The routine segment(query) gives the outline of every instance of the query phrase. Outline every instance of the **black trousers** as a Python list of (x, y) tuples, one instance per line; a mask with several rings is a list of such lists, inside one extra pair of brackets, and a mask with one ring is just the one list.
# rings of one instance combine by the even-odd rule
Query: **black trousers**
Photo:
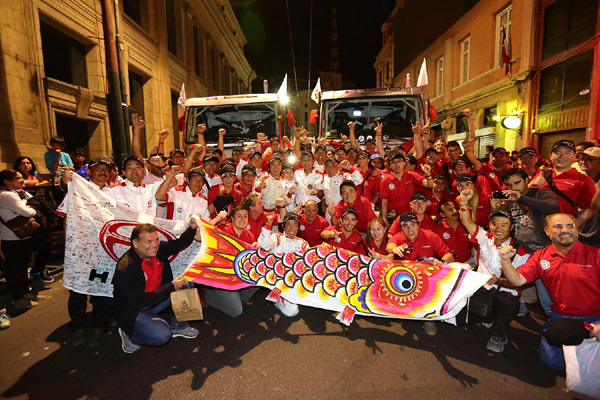
[(30, 274), (38, 273), (42, 273), (44, 272), (51, 254), (51, 248), (49, 242), (48, 233), (41, 221), (37, 221), (41, 226), (39, 231), (34, 234), (31, 238), (32, 244), (32, 250), (35, 255), (34, 265), (31, 270)]
[[(74, 331), (86, 328), (87, 324), (86, 316), (88, 295), (75, 292), (71, 290), (68, 301), (68, 310), (71, 320), (69, 323), (69, 328)], [(99, 296), (90, 295), (90, 302), (92, 305), (92, 326), (95, 328), (109, 329), (111, 320), (111, 314), (112, 298)]]
[[(496, 291), (494, 294), (490, 313), (483, 318), (472, 313), (468, 314), (468, 323), (489, 322), (494, 323), (490, 329), (491, 335), (495, 336), (506, 337), (511, 322), (518, 314), (520, 306), (518, 297), (504, 291)], [(464, 325), (467, 320), (467, 308), (466, 305), (456, 317), (457, 325)]]
[(23, 299), (25, 294), (29, 293), (28, 275), (27, 271), (32, 252), (31, 245), (31, 239), (26, 239), (22, 240), (1, 240), (1, 248), (5, 258), (6, 264), (6, 277), (7, 285), (15, 301)]

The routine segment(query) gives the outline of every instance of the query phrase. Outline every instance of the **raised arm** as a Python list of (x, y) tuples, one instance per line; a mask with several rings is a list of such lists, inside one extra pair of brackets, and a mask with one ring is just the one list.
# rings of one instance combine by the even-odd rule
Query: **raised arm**
[(377, 121), (376, 124), (375, 130), (376, 136), (375, 140), (376, 144), (376, 149), (379, 154), (383, 157), (385, 156), (385, 151), (383, 145), (382, 132), (383, 124), (379, 121)]
[(475, 155), (473, 151), (473, 148), (475, 141), (474, 139), (465, 139), (462, 143), (464, 149), (464, 153), (467, 158), (473, 167), (474, 170), (477, 171), (482, 168), (483, 165)]
[(414, 146), (414, 152), (413, 156), (418, 160), (419, 159), (423, 156), (423, 131), (421, 126), (419, 122), (415, 123), (417, 124), (412, 125), (413, 138)]
[(139, 114), (136, 113), (132, 115), (133, 132), (132, 135), (132, 154), (143, 160), (141, 149), (141, 131), (145, 126), (145, 122)]
[(203, 146), (199, 144), (197, 144), (192, 147), (190, 152), (184, 162), (183, 167), (182, 173), (183, 173), (186, 178), (188, 173), (193, 167), (193, 164), (198, 154), (202, 154), (205, 151)]
[(355, 130), (355, 126), (356, 126), (355, 122), (351, 121), (350, 120), (347, 125), (349, 129), (349, 138), (351, 145), (358, 148), (359, 147), (356, 141)]
[[(165, 130), (163, 130), (159, 132), (159, 140), (156, 153), (165, 155), (165, 146), (164, 146), (166, 138), (169, 136), (169, 132)], [(176, 149), (177, 145), (175, 142), (174, 146)]]
[(516, 250), (511, 246), (505, 246), (499, 250), (499, 256), (502, 267), (502, 271), (506, 279), (511, 285), (519, 287), (527, 283), (526, 279), (516, 270), (512, 264), (512, 258), (516, 255)]
[(171, 168), (166, 174), (164, 179), (156, 191), (155, 196), (157, 201), (167, 201), (167, 194), (168, 190), (172, 187), (172, 184), (175, 179), (176, 182), (176, 176), (179, 172), (179, 168)]
[(463, 110), (463, 115), (467, 116), (468, 120), (468, 124), (469, 134), (468, 138), (473, 141), (475, 140), (475, 131), (474, 122), (471, 110), (470, 109), (467, 109)]
[(460, 196), (456, 197), (459, 203), (460, 209), (460, 218), (463, 225), (471, 237), (475, 233), (477, 226), (472, 219), (471, 211), (471, 207), (469, 206), (469, 202), (473, 196), (473, 190), (468, 189), (461, 192)]
[(220, 151), (221, 149), (221, 151), (223, 155), (225, 154), (224, 139), (225, 133), (226, 135), (226, 130), (222, 128), (218, 130), (218, 144), (217, 146)]
[(596, 210), (599, 211), (600, 211), (600, 185), (596, 185), (596, 187), (597, 191), (592, 200), (591, 207)]

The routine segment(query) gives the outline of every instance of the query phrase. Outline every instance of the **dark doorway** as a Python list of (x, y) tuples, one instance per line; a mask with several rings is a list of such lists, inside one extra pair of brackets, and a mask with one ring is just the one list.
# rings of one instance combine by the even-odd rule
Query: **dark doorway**
[[(130, 70), (128, 74), (129, 80), (129, 89), (130, 103), (138, 114), (144, 117), (144, 104), (143, 87), (146, 81), (143, 77)], [(144, 128), (141, 133), (141, 151), (143, 158), (148, 156), (147, 152), (146, 133)]]
[(98, 122), (81, 119), (58, 113), (55, 113), (57, 135), (62, 136), (65, 140), (65, 150), (71, 155), (76, 151), (81, 151), (86, 155), (86, 159), (89, 159), (89, 141), (95, 130), (98, 124)]

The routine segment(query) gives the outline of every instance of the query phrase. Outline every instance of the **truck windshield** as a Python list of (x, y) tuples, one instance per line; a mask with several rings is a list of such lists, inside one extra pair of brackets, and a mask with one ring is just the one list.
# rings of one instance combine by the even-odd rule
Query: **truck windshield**
[(385, 135), (392, 137), (413, 137), (412, 124), (421, 120), (422, 113), (421, 98), (416, 96), (403, 96), (394, 98), (386, 97), (377, 97), (347, 98), (336, 100), (325, 100), (324, 105), (323, 131), (326, 137), (338, 137), (349, 134), (347, 123), (353, 120), (356, 124), (355, 134), (358, 138), (374, 134), (373, 130), (376, 125), (376, 121), (382, 121)]
[(227, 130), (226, 143), (241, 143), (255, 139), (257, 133), (264, 133), (269, 137), (278, 135), (277, 118), (277, 102), (271, 103), (225, 105), (197, 106), (189, 107), (187, 120), (186, 139), (189, 143), (195, 143), (196, 126), (199, 124), (205, 124), (207, 128), (207, 134), (205, 134), (205, 139), (207, 143), (212, 142), (216, 143), (219, 129), (223, 128)]

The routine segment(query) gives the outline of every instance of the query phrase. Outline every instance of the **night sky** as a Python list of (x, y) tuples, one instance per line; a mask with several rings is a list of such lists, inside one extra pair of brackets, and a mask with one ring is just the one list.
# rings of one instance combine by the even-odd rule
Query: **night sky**
[[(314, 85), (317, 70), (329, 70), (330, 56), (329, 52), (332, 6), (337, 5), (339, 62), (344, 84), (353, 84), (357, 88), (375, 88), (375, 71), (373, 65), (382, 44), (381, 26), (387, 19), (395, 4), (395, 0), (312, 0), (312, 47), (310, 65), (310, 77)], [(230, 0), (248, 43), (245, 48), (247, 58), (258, 76), (252, 90), (262, 92), (262, 79), (268, 79), (271, 93), (278, 88), (285, 74), (288, 73), (288, 89), (295, 92), (294, 72), (285, 0)], [(309, 45), (311, 0), (288, 0), (298, 87), (300, 91), (308, 88), (307, 80), (309, 67)]]

